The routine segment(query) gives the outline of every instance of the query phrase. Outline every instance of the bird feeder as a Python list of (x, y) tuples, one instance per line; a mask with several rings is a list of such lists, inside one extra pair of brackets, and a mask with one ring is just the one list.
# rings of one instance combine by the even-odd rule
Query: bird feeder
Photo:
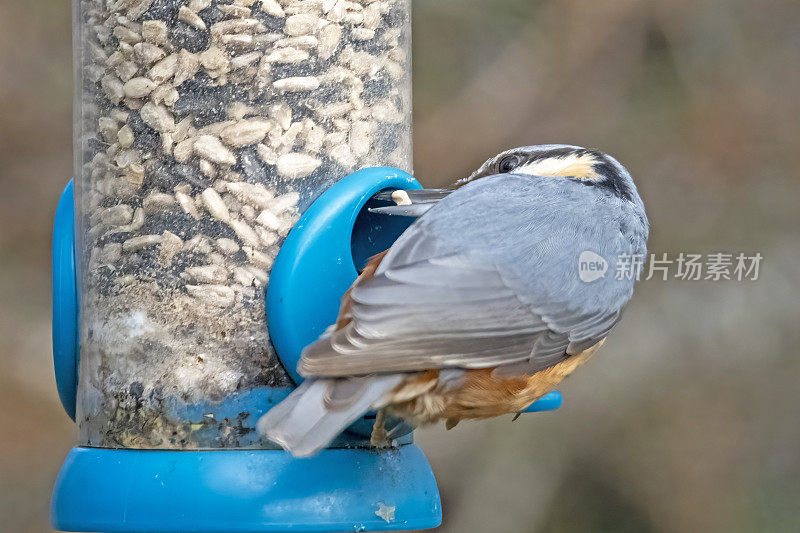
[[(76, 181), (64, 190), (56, 215), (53, 248), (54, 305), (53, 336), (57, 384), (63, 407), (77, 423), (79, 444), (68, 456), (54, 488), (52, 518), (55, 529), (70, 531), (202, 531), (215, 532), (409, 530), (434, 527), (442, 521), (437, 488), (426, 459), (407, 433), (392, 450), (376, 451), (369, 447), (370, 418), (357, 422), (324, 451), (310, 459), (297, 460), (255, 432), (255, 423), (302, 379), (295, 371), (301, 350), (336, 319), (340, 298), (370, 256), (387, 248), (413, 220), (368, 212), (381, 190), (419, 188), (411, 175), (410, 0), (76, 0)], [(557, 393), (531, 406), (538, 411), (559, 406)]]

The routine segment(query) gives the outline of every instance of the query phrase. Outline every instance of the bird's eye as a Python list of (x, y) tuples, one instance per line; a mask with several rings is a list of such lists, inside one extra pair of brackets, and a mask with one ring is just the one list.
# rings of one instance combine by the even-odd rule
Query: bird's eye
[(511, 171), (516, 168), (519, 162), (518, 156), (514, 155), (504, 156), (499, 162), (498, 165), (498, 171), (501, 173), (507, 173)]

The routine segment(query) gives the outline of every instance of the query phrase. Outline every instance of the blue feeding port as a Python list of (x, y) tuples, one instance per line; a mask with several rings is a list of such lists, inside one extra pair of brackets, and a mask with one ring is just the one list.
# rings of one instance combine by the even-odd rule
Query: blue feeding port
[(400, 170), (387, 167), (362, 169), (339, 181), (319, 197), (301, 217), (284, 242), (272, 268), (267, 296), (267, 316), (272, 342), (287, 371), (298, 385), (303, 379), (296, 370), (302, 350), (317, 339), (337, 318), (342, 296), (357, 277), (359, 271), (370, 257), (387, 249), (415, 219), (404, 217), (369, 214), (367, 204), (376, 193), (386, 189), (420, 189), (420, 185), (412, 176)]
[(70, 418), (75, 419), (78, 372), (78, 349), (77, 328), (78, 310), (74, 245), (74, 187), (71, 179), (59, 199), (54, 223), (52, 256), (53, 302), (52, 333), (54, 366), (57, 388), (62, 405)]
[[(53, 527), (66, 531), (140, 532), (316, 532), (408, 530), (432, 528), (441, 524), (440, 500), (433, 473), (421, 450), (405, 436), (397, 449), (381, 451), (358, 446), (372, 427), (369, 418), (359, 421), (330, 448), (309, 459), (296, 459), (283, 450), (255, 448), (193, 451), (118, 449), (76, 447), (69, 453), (54, 488), (51, 512)], [(371, 197), (380, 190), (420, 188), (419, 183), (407, 173), (393, 168), (370, 168), (356, 172), (330, 187), (308, 208), (288, 236), (274, 263), (267, 293), (267, 306), (270, 334), (279, 357), (297, 384), (303, 379), (295, 371), (302, 349), (334, 322), (342, 296), (370, 256), (387, 249), (414, 219), (368, 213), (375, 202)], [(69, 415), (75, 418), (79, 354), (73, 195), (71, 182), (60, 200), (54, 230), (53, 255), (53, 333), (56, 380), (62, 404)], [(257, 417), (288, 394), (288, 389), (263, 388), (216, 403), (238, 413), (244, 405)], [(554, 409), (561, 405), (561, 396), (555, 391), (529, 406), (526, 413)], [(207, 412), (207, 405), (197, 406), (197, 413)]]

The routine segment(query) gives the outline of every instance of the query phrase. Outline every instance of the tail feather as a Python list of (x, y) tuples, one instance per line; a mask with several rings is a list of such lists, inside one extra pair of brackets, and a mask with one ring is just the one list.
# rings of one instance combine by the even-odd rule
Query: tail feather
[(358, 393), (353, 395), (347, 405), (337, 401), (335, 406), (330, 405), (330, 389), (348, 378), (328, 379), (307, 379), (283, 401), (265, 414), (257, 423), (257, 430), (271, 440), (277, 443), (297, 457), (305, 457), (313, 455), (325, 447), (348, 426), (365, 413), (374, 409), (380, 409), (386, 405), (390, 391), (398, 385), (403, 379), (401, 375), (372, 376), (367, 383), (357, 388)]

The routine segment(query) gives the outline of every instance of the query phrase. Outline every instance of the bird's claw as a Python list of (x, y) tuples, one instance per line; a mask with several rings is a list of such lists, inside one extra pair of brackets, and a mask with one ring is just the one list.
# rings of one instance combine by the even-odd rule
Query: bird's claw
[(373, 447), (380, 448), (386, 448), (390, 446), (388, 435), (385, 426), (386, 415), (383, 409), (382, 409), (377, 412), (370, 439), (370, 443)]

